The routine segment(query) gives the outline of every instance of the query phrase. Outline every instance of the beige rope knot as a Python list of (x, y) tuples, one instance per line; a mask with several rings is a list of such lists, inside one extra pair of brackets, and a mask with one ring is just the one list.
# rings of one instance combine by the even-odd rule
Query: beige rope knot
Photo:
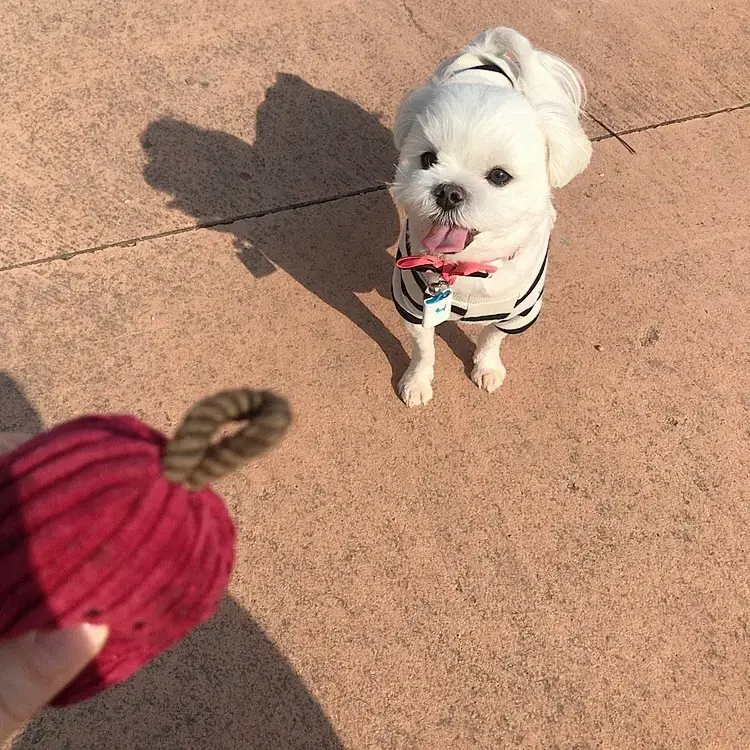
[[(198, 490), (243, 466), (251, 459), (265, 452), (280, 442), (291, 423), (291, 410), (286, 400), (269, 392), (246, 389), (239, 389), (222, 392), (198, 402), (187, 414), (177, 432), (167, 445), (162, 457), (163, 475), (170, 481), (186, 485), (191, 490)], [(218, 428), (233, 422), (248, 420), (248, 424), (235, 434), (213, 445), (211, 441)]]

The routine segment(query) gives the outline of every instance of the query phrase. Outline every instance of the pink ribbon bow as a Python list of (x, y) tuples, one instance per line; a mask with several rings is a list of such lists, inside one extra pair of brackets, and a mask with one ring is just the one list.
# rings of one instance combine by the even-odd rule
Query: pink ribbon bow
[(451, 286), (458, 276), (486, 277), (497, 271), (497, 267), (472, 261), (461, 261), (453, 262), (445, 261), (438, 257), (430, 255), (403, 257), (395, 262), (398, 268), (404, 270), (412, 270), (433, 271), (440, 274), (441, 279)]

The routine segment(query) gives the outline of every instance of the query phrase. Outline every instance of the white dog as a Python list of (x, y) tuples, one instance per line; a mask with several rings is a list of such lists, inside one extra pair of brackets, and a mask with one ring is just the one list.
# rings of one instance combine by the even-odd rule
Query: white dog
[(402, 103), (393, 129), (400, 156), (396, 177), (391, 189), (394, 200), (408, 215), (401, 234), (392, 288), (394, 302), (413, 340), (412, 361), (399, 384), (399, 394), (409, 407), (430, 402), (435, 361), (434, 326), (447, 319), (486, 324), (479, 335), (474, 356), (473, 383), (490, 393), (502, 385), (506, 373), (498, 352), (504, 336), (525, 331), (539, 316), (546, 272), (549, 238), (555, 219), (550, 189), (562, 187), (588, 166), (592, 147), (579, 122), (584, 90), (580, 75), (562, 59), (535, 49), (525, 37), (512, 29), (500, 28), (482, 33), (453, 58), (442, 64), (427, 85), (412, 92)]

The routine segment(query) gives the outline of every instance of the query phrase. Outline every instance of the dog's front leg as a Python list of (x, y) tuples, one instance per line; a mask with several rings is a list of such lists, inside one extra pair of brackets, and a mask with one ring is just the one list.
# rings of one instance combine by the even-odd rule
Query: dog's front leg
[(435, 353), (434, 328), (426, 328), (420, 325), (406, 323), (406, 327), (412, 341), (412, 361), (398, 384), (399, 395), (406, 405), (410, 407), (427, 404), (433, 396), (432, 383), (434, 376)]
[(488, 325), (480, 331), (473, 359), (475, 364), (471, 376), (472, 381), (480, 388), (490, 393), (496, 390), (502, 385), (506, 375), (506, 371), (500, 357), (500, 345), (507, 334), (501, 331), (493, 325)]

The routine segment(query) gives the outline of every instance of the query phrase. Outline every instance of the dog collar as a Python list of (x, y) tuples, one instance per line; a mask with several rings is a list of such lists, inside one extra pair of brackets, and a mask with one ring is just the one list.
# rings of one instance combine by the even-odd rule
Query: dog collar
[(506, 78), (510, 84), (512, 88), (515, 88), (515, 83), (510, 74), (499, 65), (492, 62), (487, 62), (480, 65), (462, 69), (453, 73), (454, 76), (464, 72), (477, 70), (478, 71), (488, 71), (498, 73)]

